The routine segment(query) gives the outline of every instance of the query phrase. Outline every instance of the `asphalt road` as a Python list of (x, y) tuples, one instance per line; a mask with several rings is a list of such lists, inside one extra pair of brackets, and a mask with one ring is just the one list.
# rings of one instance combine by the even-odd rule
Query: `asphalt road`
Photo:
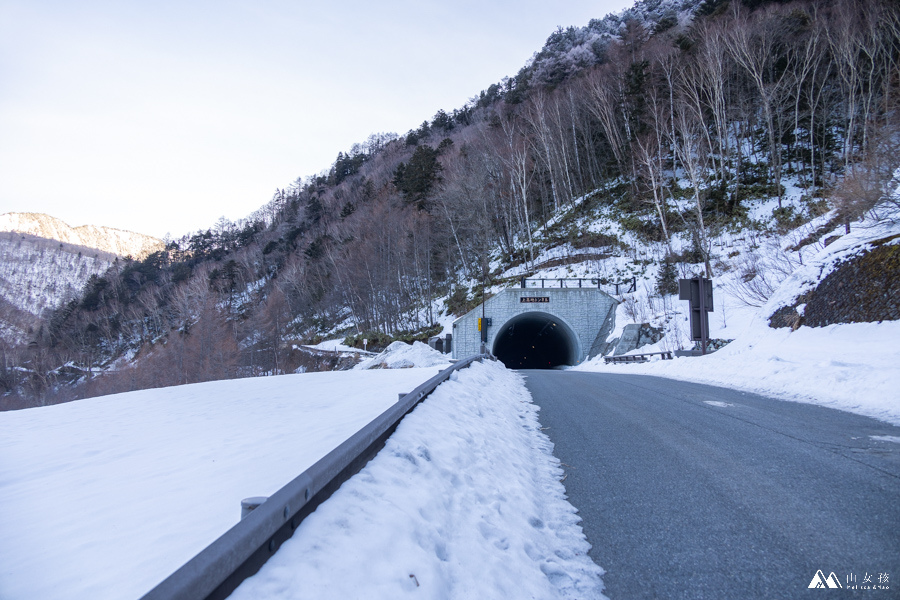
[[(829, 597), (900, 598), (900, 443), (879, 440), (871, 436), (900, 437), (900, 428), (861, 416), (807, 404), (780, 401), (726, 389), (646, 376), (549, 371), (521, 371), (540, 410), (540, 420), (566, 470), (564, 482), (571, 503), (579, 510), (594, 561), (604, 569), (605, 594), (612, 600), (646, 598), (822, 598)], [(819, 569), (827, 579), (833, 571), (843, 589), (808, 589)], [(887, 584), (890, 590), (860, 588)]]

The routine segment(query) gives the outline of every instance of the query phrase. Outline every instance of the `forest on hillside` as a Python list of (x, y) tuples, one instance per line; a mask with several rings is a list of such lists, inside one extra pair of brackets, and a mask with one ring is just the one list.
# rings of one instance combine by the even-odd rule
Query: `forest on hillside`
[[(222, 219), (212, 228), (177, 239), (142, 261), (120, 261), (104, 275), (91, 278), (81, 299), (61, 307), (36, 331), (29, 346), (0, 346), (0, 402), (12, 408), (118, 391), (277, 372), (297, 367), (293, 343), (317, 341), (325, 331), (386, 342), (432, 333), (442, 297), (456, 313), (480, 300), (482, 278), (492, 283), (503, 269), (516, 263), (532, 270), (538, 252), (533, 234), (558, 212), (595, 202), (614, 206), (623, 227), (664, 249), (666, 263), (697, 262), (714, 277), (710, 240), (722, 230), (753, 227), (746, 204), (755, 198), (780, 197), (788, 180), (804, 189), (804, 211), (785, 204), (777, 217), (788, 225), (837, 208), (836, 218), (846, 226), (887, 199), (884, 192), (897, 165), (900, 81), (900, 12), (891, 0), (823, 0), (816, 2), (720, 1), (669, 3), (647, 0), (621, 15), (552, 33), (544, 48), (519, 72), (475, 96), (466, 106), (437, 115), (404, 135), (376, 134), (337, 157), (329, 172), (296, 180), (253, 214), (236, 223)], [(564, 241), (578, 248), (618, 245), (616, 240), (584, 231)]]

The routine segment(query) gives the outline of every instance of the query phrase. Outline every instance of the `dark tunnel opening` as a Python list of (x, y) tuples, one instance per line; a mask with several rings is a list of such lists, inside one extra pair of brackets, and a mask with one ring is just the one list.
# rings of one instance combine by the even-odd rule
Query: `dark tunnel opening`
[(496, 335), (493, 345), (493, 354), (510, 369), (549, 369), (562, 365), (574, 365), (577, 360), (577, 341), (573, 332), (556, 318), (550, 314), (539, 312), (526, 312), (508, 321)]

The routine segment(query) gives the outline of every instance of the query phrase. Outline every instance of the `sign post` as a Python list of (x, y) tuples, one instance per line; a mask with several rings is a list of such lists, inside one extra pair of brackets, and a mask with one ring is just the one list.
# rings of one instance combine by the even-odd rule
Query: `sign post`
[(711, 280), (701, 277), (696, 277), (691, 279), (679, 279), (679, 299), (689, 301), (691, 340), (701, 342), (701, 351), (705, 356), (709, 339), (709, 324), (708, 313), (713, 311), (713, 290)]

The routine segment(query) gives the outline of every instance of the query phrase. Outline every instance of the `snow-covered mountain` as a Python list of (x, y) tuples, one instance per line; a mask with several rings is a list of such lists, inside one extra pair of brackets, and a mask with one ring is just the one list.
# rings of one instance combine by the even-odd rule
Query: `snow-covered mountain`
[(29, 213), (7, 213), (0, 216), (0, 336), (8, 340), (22, 342), (30, 336), (30, 330), (47, 311), (79, 296), (91, 275), (102, 275), (118, 257), (131, 256), (138, 259), (163, 248), (163, 242), (150, 236), (111, 228), (89, 225), (74, 228), (60, 220), (45, 214)]
[(64, 302), (78, 297), (91, 275), (102, 275), (117, 258), (115, 254), (22, 233), (0, 232), (0, 300), (8, 310), (0, 311), (0, 322), (4, 327), (0, 334), (9, 339), (11, 331), (18, 330), (20, 335), (11, 336), (21, 338), (21, 334), (49, 309), (53, 308)]
[(535, 54), (531, 65), (525, 69), (531, 71), (532, 83), (552, 84), (565, 77), (571, 76), (591, 66), (604, 62), (610, 43), (623, 35), (629, 23), (638, 24), (646, 31), (662, 31), (689, 23), (702, 3), (698, 0), (640, 0), (632, 6), (618, 13), (609, 14), (600, 19), (592, 19), (587, 26), (579, 27), (558, 28), (547, 40), (543, 48)]
[(153, 252), (163, 249), (164, 245), (162, 241), (156, 238), (142, 234), (103, 226), (87, 225), (72, 227), (61, 220), (46, 214), (36, 213), (7, 213), (0, 215), (0, 232), (23, 233), (60, 242), (81, 246), (124, 257), (130, 256), (136, 259), (142, 259)]

